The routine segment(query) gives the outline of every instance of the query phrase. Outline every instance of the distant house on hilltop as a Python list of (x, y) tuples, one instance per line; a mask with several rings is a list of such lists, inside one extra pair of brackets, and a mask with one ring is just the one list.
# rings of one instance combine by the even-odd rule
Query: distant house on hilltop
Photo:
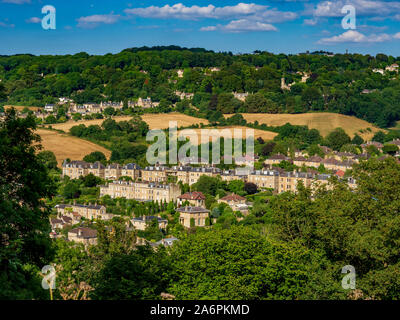
[(44, 108), (45, 111), (49, 112), (53, 112), (55, 107), (55, 105), (53, 104), (46, 104)]

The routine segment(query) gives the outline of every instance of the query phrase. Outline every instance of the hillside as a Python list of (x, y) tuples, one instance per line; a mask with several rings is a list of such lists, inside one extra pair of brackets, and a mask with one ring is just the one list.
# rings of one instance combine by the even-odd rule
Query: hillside
[[(333, 113), (315, 113), (293, 114), (260, 114), (242, 113), (243, 117), (249, 122), (253, 122), (257, 121), (261, 124), (265, 123), (270, 126), (280, 126), (289, 123), (293, 125), (307, 125), (310, 129), (314, 128), (320, 131), (321, 135), (325, 136), (334, 129), (340, 127), (344, 129), (352, 138), (355, 133), (359, 134), (363, 139), (368, 140), (372, 138), (375, 133), (382, 129), (380, 129), (368, 122), (354, 117)], [(367, 127), (371, 129), (371, 131), (366, 131)], [(225, 115), (226, 118), (232, 115)], [(361, 130), (365, 131), (362, 133), (359, 131)]]
[(201, 124), (199, 123), (208, 124), (208, 120), (189, 116), (184, 114), (173, 112), (174, 113), (162, 114), (145, 114), (140, 117), (148, 124), (150, 129), (168, 129), (170, 121), (177, 121), (178, 127), (182, 127), (182, 126), (186, 127), (195, 124)]
[(43, 109), (43, 108), (31, 106), (23, 106), (9, 105), (5, 105), (4, 108), (6, 110), (13, 108), (17, 110), (18, 111), (22, 111), (26, 108), (27, 108), (32, 111), (44, 110)]
[[(199, 124), (201, 123), (208, 124), (208, 120), (194, 117), (188, 116), (184, 114), (173, 112), (174, 113), (162, 114), (145, 114), (140, 117), (148, 124), (150, 129), (168, 129), (170, 121), (177, 121), (179, 127), (186, 127), (195, 124)], [(78, 125), (83, 124), (87, 126), (92, 125), (101, 125), (105, 119), (94, 119), (96, 120), (69, 121), (65, 123), (60, 123), (51, 125), (53, 129), (62, 130), (65, 132), (69, 132), (70, 128)], [(133, 118), (130, 116), (116, 116), (112, 118), (117, 121), (128, 121)]]
[[(75, 121), (71, 120), (67, 122), (63, 123), (51, 124), (52, 129), (61, 130), (68, 133), (71, 127), (79, 125), (83, 124), (87, 126), (94, 125), (101, 125), (105, 119), (97, 119), (93, 120), (89, 120)], [(117, 116), (112, 118), (116, 121), (128, 121), (133, 118), (130, 116)], [(48, 126), (50, 125), (45, 125)]]
[[(247, 128), (249, 127), (239, 126), (229, 126), (227, 127), (217, 127), (205, 128), (212, 130), (212, 129), (216, 129), (221, 131), (223, 129), (228, 129), (232, 132), (231, 133), (232, 138), (234, 134), (233, 130), (236, 129), (241, 129), (242, 131), (242, 137), (245, 138), (246, 136), (246, 130), (254, 130), (254, 138), (256, 139), (260, 137), (265, 140), (271, 140), (278, 134), (273, 132), (255, 129)], [(201, 143), (201, 134), (200, 129), (190, 129), (195, 131), (197, 136), (198, 142)], [(210, 140), (214, 140), (220, 136), (216, 135), (210, 138)], [(230, 136), (227, 134), (223, 134), (224, 139), (225, 138)]]
[(215, 120), (221, 113), (301, 113), (324, 111), (353, 115), (383, 128), (392, 127), (400, 118), (400, 97), (399, 58), (379, 54), (375, 56), (354, 54), (328, 56), (315, 54), (281, 55), (258, 51), (252, 54), (236, 54), (210, 52), (200, 49), (190, 50), (174, 46), (147, 48), (131, 48), (116, 54), (92, 55), (83, 52), (72, 55), (57, 55), (35, 56), (29, 55), (1, 56), (2, 83), (0, 95), (4, 97), (2, 103), (9, 105), (43, 106), (47, 103), (57, 103), (60, 97), (68, 97), (78, 104), (108, 102), (133, 102), (140, 98), (149, 98), (154, 102), (159, 102), (158, 112), (187, 111), (190, 106), (180, 100), (183, 95), (192, 94), (192, 103), (199, 117)]
[(81, 160), (85, 156), (90, 153), (95, 151), (99, 151), (105, 154), (108, 159), (112, 153), (105, 148), (88, 141), (67, 135), (59, 133), (55, 131), (40, 129), (36, 131), (41, 137), (42, 141), (43, 150), (48, 150), (53, 152), (57, 158), (58, 166), (61, 166), (63, 160), (69, 158), (72, 160)]

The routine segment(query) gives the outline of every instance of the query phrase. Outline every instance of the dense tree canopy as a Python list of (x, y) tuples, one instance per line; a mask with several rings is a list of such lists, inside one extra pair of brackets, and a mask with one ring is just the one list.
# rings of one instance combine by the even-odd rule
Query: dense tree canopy
[[(0, 233), (2, 237), (0, 249), (0, 275), (1, 279), (0, 298), (5, 299), (31, 299), (33, 292), (42, 290), (39, 282), (37, 272), (45, 265), (49, 264), (51, 255), (49, 234), (50, 228), (48, 219), (49, 211), (42, 199), (52, 196), (55, 190), (54, 185), (48, 174), (46, 164), (36, 154), (39, 147), (40, 138), (33, 132), (36, 127), (34, 119), (29, 116), (25, 119), (18, 119), (14, 109), (7, 111), (5, 121), (0, 121)], [(35, 289), (29, 288), (34, 285)]]
[[(3, 80), (0, 86), (0, 101), (8, 100), (9, 104), (33, 105), (42, 106), (47, 103), (55, 103), (58, 97), (65, 96), (73, 98), (77, 103), (107, 101), (105, 100), (122, 101), (150, 96), (154, 101), (162, 101), (161, 109), (166, 110), (180, 99), (174, 94), (176, 90), (195, 94), (193, 103), (201, 113), (210, 117), (215, 110), (223, 113), (244, 112), (264, 112), (271, 113), (284, 112), (295, 113), (311, 111), (329, 111), (355, 116), (383, 127), (389, 127), (400, 118), (400, 82), (393, 72), (373, 73), (373, 68), (384, 68), (400, 59), (390, 56), (385, 59), (368, 55), (352, 54), (337, 54), (331, 57), (323, 54), (276, 55), (268, 52), (234, 55), (230, 53), (217, 53), (200, 49), (190, 49), (170, 46), (149, 48), (145, 47), (128, 49), (116, 54), (109, 54), (102, 56), (90, 55), (84, 52), (66, 56), (42, 56), (24, 55), (4, 56), (0, 57), (0, 74)], [(249, 95), (245, 102), (233, 98), (232, 92), (248, 92)], [(291, 84), (291, 90), (281, 89), (281, 78), (285, 78), (285, 84)], [(183, 77), (177, 77), (176, 69), (184, 69)], [(210, 72), (211, 66), (220, 68), (220, 72)], [(308, 80), (302, 81), (303, 74), (308, 74)], [(186, 108), (188, 112), (197, 112), (193, 109)], [(53, 122), (54, 118), (49, 118), (48, 124)]]

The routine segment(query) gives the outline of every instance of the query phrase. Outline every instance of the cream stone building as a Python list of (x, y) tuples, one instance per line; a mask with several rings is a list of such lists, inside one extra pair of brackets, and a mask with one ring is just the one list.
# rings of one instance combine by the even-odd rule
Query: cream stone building
[(122, 197), (128, 199), (134, 199), (140, 201), (164, 201), (168, 202), (172, 201), (176, 201), (177, 197), (181, 194), (179, 186), (175, 184), (162, 184), (147, 182), (114, 181), (106, 186), (100, 186), (100, 197), (108, 195), (112, 198), (117, 198)]
[(176, 210), (180, 213), (179, 220), (180, 224), (187, 228), (196, 227), (202, 227), (206, 226), (206, 220), (209, 216), (210, 211), (206, 209), (201, 207), (185, 206), (186, 207), (181, 207)]
[(245, 180), (247, 177), (247, 175), (243, 175), (238, 172), (236, 171), (238, 170), (225, 170), (220, 173), (220, 176), (222, 180), (222, 181), (231, 182), (229, 181), (240, 180)]
[(103, 179), (104, 179), (105, 175), (105, 166), (101, 163), (97, 161), (98, 162), (93, 163), (89, 163), (88, 166), (87, 174), (93, 173), (92, 174), (94, 175)]
[(81, 227), (70, 230), (68, 233), (68, 240), (80, 243), (82, 243), (85, 245), (93, 245), (97, 244), (97, 230), (85, 227)]
[(278, 189), (278, 193), (286, 192), (289, 191), (296, 192), (297, 190), (297, 184), (301, 181), (302, 181), (304, 186), (307, 187), (311, 186), (314, 176), (313, 174), (300, 172), (284, 172), (286, 173), (281, 173), (279, 176)]
[(60, 204), (55, 206), (57, 211), (58, 215), (64, 215), (75, 219), (77, 214), (78, 215), (85, 218), (90, 220), (95, 219), (109, 220), (114, 216), (106, 212), (106, 207), (102, 205), (92, 204), (87, 205), (79, 204), (74, 204)]
[(62, 175), (64, 176), (68, 176), (72, 179), (77, 179), (81, 176), (86, 176), (88, 173), (89, 163), (82, 161), (72, 161), (70, 162), (64, 161), (62, 165)]
[(194, 93), (187, 93), (179, 91), (175, 91), (175, 95), (179, 97), (182, 100), (186, 99), (189, 100), (193, 99), (194, 95)]
[(189, 184), (189, 180), (190, 172), (192, 168), (187, 166), (181, 166), (179, 167), (175, 167), (174, 170), (176, 172), (177, 182), (181, 182), (180, 181), (184, 184)]
[(211, 167), (199, 167), (195, 168), (191, 168), (193, 169), (189, 171), (189, 185), (191, 185), (195, 183), (199, 180), (201, 176), (205, 175), (206, 176), (212, 177), (214, 176), (215, 177), (221, 174), (221, 170), (217, 168)]
[(114, 163), (109, 165), (105, 168), (105, 176), (104, 178), (108, 180), (118, 180), (122, 175), (122, 166)]
[(162, 218), (157, 216), (147, 216), (145, 215), (141, 217), (136, 217), (130, 220), (131, 223), (134, 228), (138, 230), (145, 230), (147, 226), (151, 223), (152, 220), (157, 219), (159, 229), (165, 230), (167, 228), (168, 220)]
[(159, 104), (159, 102), (153, 102), (151, 98), (149, 97), (145, 98), (141, 98), (141, 96), (136, 103), (135, 106), (137, 106), (143, 108), (150, 108), (157, 107)]
[(171, 169), (167, 167), (163, 166), (149, 166), (141, 170), (141, 180), (145, 182), (157, 182), (159, 183), (168, 181), (168, 176), (171, 172)]
[(286, 156), (281, 154), (276, 154), (278, 155), (273, 155), (269, 157), (269, 158), (264, 161), (264, 165), (265, 164), (269, 165), (278, 164), (283, 161), (287, 161), (291, 160), (290, 158)]
[(141, 173), (141, 168), (137, 165), (134, 163), (130, 163), (125, 165), (121, 168), (121, 176), (125, 176), (129, 177), (134, 181), (135, 181), (140, 177)]
[(225, 203), (229, 205), (232, 209), (234, 211), (239, 211), (239, 209), (240, 205), (245, 204), (246, 204), (246, 198), (233, 193), (224, 197), (223, 197), (216, 202), (221, 203)]
[(234, 98), (235, 98), (239, 100), (244, 102), (248, 96), (249, 94), (248, 92), (242, 93), (233, 92)]
[(188, 192), (179, 196), (178, 199), (178, 206), (180, 206), (187, 201), (189, 204), (198, 207), (205, 207), (205, 202), (206, 198), (202, 192), (194, 191), (192, 192)]
[(277, 190), (278, 188), (279, 172), (275, 170), (255, 170), (248, 175), (248, 177), (247, 181), (255, 184), (259, 188), (267, 188)]

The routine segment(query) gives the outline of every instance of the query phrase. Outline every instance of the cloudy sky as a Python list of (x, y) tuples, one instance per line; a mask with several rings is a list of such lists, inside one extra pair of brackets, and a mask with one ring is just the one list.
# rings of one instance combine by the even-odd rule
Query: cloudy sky
[[(188, 47), (202, 47), (216, 51), (249, 52), (256, 50), (265, 50), (276, 53), (295, 53), (307, 51), (324, 50), (335, 52), (383, 53), (400, 56), (400, 1), (341, 0), (325, 1), (312, 0), (230, 1), (221, 0), (207, 1), (173, 1), (151, 0), (146, 1), (120, 0), (0, 0), (0, 54), (28, 53), (39, 54), (64, 54), (85, 51), (92, 54), (115, 53), (129, 47), (173, 44)], [(52, 5), (56, 11), (56, 30), (45, 30), (42, 26), (43, 13), (42, 8), (46, 5)], [(356, 20), (356, 29), (343, 29), (342, 20), (346, 14), (341, 12), (345, 5), (351, 5), (355, 8)]]

